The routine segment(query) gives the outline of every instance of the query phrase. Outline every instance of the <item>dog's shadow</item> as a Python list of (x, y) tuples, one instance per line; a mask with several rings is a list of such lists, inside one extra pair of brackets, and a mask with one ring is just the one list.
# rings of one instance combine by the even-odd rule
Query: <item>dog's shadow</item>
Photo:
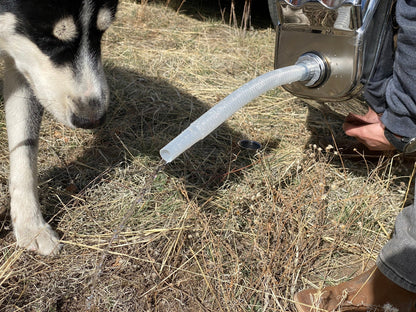
[[(60, 209), (80, 192), (109, 178), (108, 172), (115, 168), (127, 167), (138, 157), (145, 157), (145, 162), (155, 166), (161, 159), (158, 151), (174, 138), (192, 122), (209, 109), (208, 105), (163, 79), (146, 77), (135, 71), (107, 66), (106, 71), (112, 98), (105, 125), (94, 131), (94, 139), (83, 150), (81, 155), (69, 163), (64, 162), (40, 173), (41, 203), (47, 220), (58, 213)], [(212, 192), (224, 184), (225, 179), (238, 179), (242, 171), (232, 169), (245, 167), (255, 160), (258, 154), (254, 152), (243, 150), (238, 146), (238, 141), (246, 138), (244, 134), (231, 128), (225, 123), (203, 140), (199, 142), (164, 168), (164, 172), (170, 176), (183, 180), (189, 194), (195, 194), (195, 190), (208, 190)], [(263, 145), (262, 154), (269, 152), (278, 146), (279, 140), (273, 142), (259, 142)], [(58, 196), (54, 196), (57, 189), (61, 191)], [(138, 185), (138, 192), (143, 185)], [(152, 168), (147, 171), (151, 174)], [(228, 174), (233, 171), (237, 173)]]

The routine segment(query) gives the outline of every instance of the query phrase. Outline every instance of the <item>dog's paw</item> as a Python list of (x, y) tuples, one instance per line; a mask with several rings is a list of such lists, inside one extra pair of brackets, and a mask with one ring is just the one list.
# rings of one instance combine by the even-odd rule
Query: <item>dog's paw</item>
[(25, 248), (29, 250), (45, 256), (54, 255), (58, 254), (62, 246), (59, 242), (59, 238), (55, 231), (53, 231), (49, 224), (45, 223), (41, 226), (29, 227), (30, 226), (19, 227), (15, 227), (15, 230), (14, 230), (18, 246)]

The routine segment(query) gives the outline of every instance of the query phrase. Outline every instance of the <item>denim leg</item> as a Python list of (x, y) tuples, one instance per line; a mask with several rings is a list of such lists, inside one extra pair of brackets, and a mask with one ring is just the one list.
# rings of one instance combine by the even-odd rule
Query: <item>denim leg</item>
[(414, 202), (413, 204), (403, 209), (396, 218), (395, 226), (395, 230), (392, 238), (382, 249), (377, 260), (377, 266), (384, 275), (403, 288), (416, 293), (416, 206)]

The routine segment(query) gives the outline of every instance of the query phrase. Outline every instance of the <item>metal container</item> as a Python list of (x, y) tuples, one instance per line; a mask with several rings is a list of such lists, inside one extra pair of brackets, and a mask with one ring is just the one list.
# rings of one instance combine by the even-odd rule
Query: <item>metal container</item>
[(394, 0), (269, 0), (269, 5), (272, 17), (276, 24), (276, 36), (275, 68), (280, 68), (292, 65), (305, 53), (313, 53), (322, 58), (326, 68), (320, 83), (309, 87), (300, 81), (284, 86), (286, 90), (297, 96), (323, 101), (341, 101), (352, 97), (359, 92), (372, 75), (387, 27), (392, 25), (386, 21), (391, 17)]

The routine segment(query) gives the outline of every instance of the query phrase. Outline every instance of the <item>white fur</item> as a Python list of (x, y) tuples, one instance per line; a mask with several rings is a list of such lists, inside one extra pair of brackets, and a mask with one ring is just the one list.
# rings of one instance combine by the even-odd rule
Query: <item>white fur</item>
[[(6, 40), (0, 41), (0, 49), (7, 52), (10, 57), (15, 60), (15, 66), (26, 79), (37, 97), (43, 104), (46, 109), (52, 113), (57, 120), (68, 126), (73, 127), (70, 118), (71, 114), (74, 109), (71, 105), (77, 94), (76, 84), (72, 73), (70, 69), (65, 67), (57, 68), (46, 55), (41, 52), (37, 46), (28, 39), (22, 35), (14, 34)], [(55, 81), (53, 88), (51, 86), (51, 81)]]
[(0, 14), (0, 36), (2, 37), (7, 36), (13, 33), (15, 28), (16, 20), (15, 16), (12, 14), (7, 12), (7, 13)]

